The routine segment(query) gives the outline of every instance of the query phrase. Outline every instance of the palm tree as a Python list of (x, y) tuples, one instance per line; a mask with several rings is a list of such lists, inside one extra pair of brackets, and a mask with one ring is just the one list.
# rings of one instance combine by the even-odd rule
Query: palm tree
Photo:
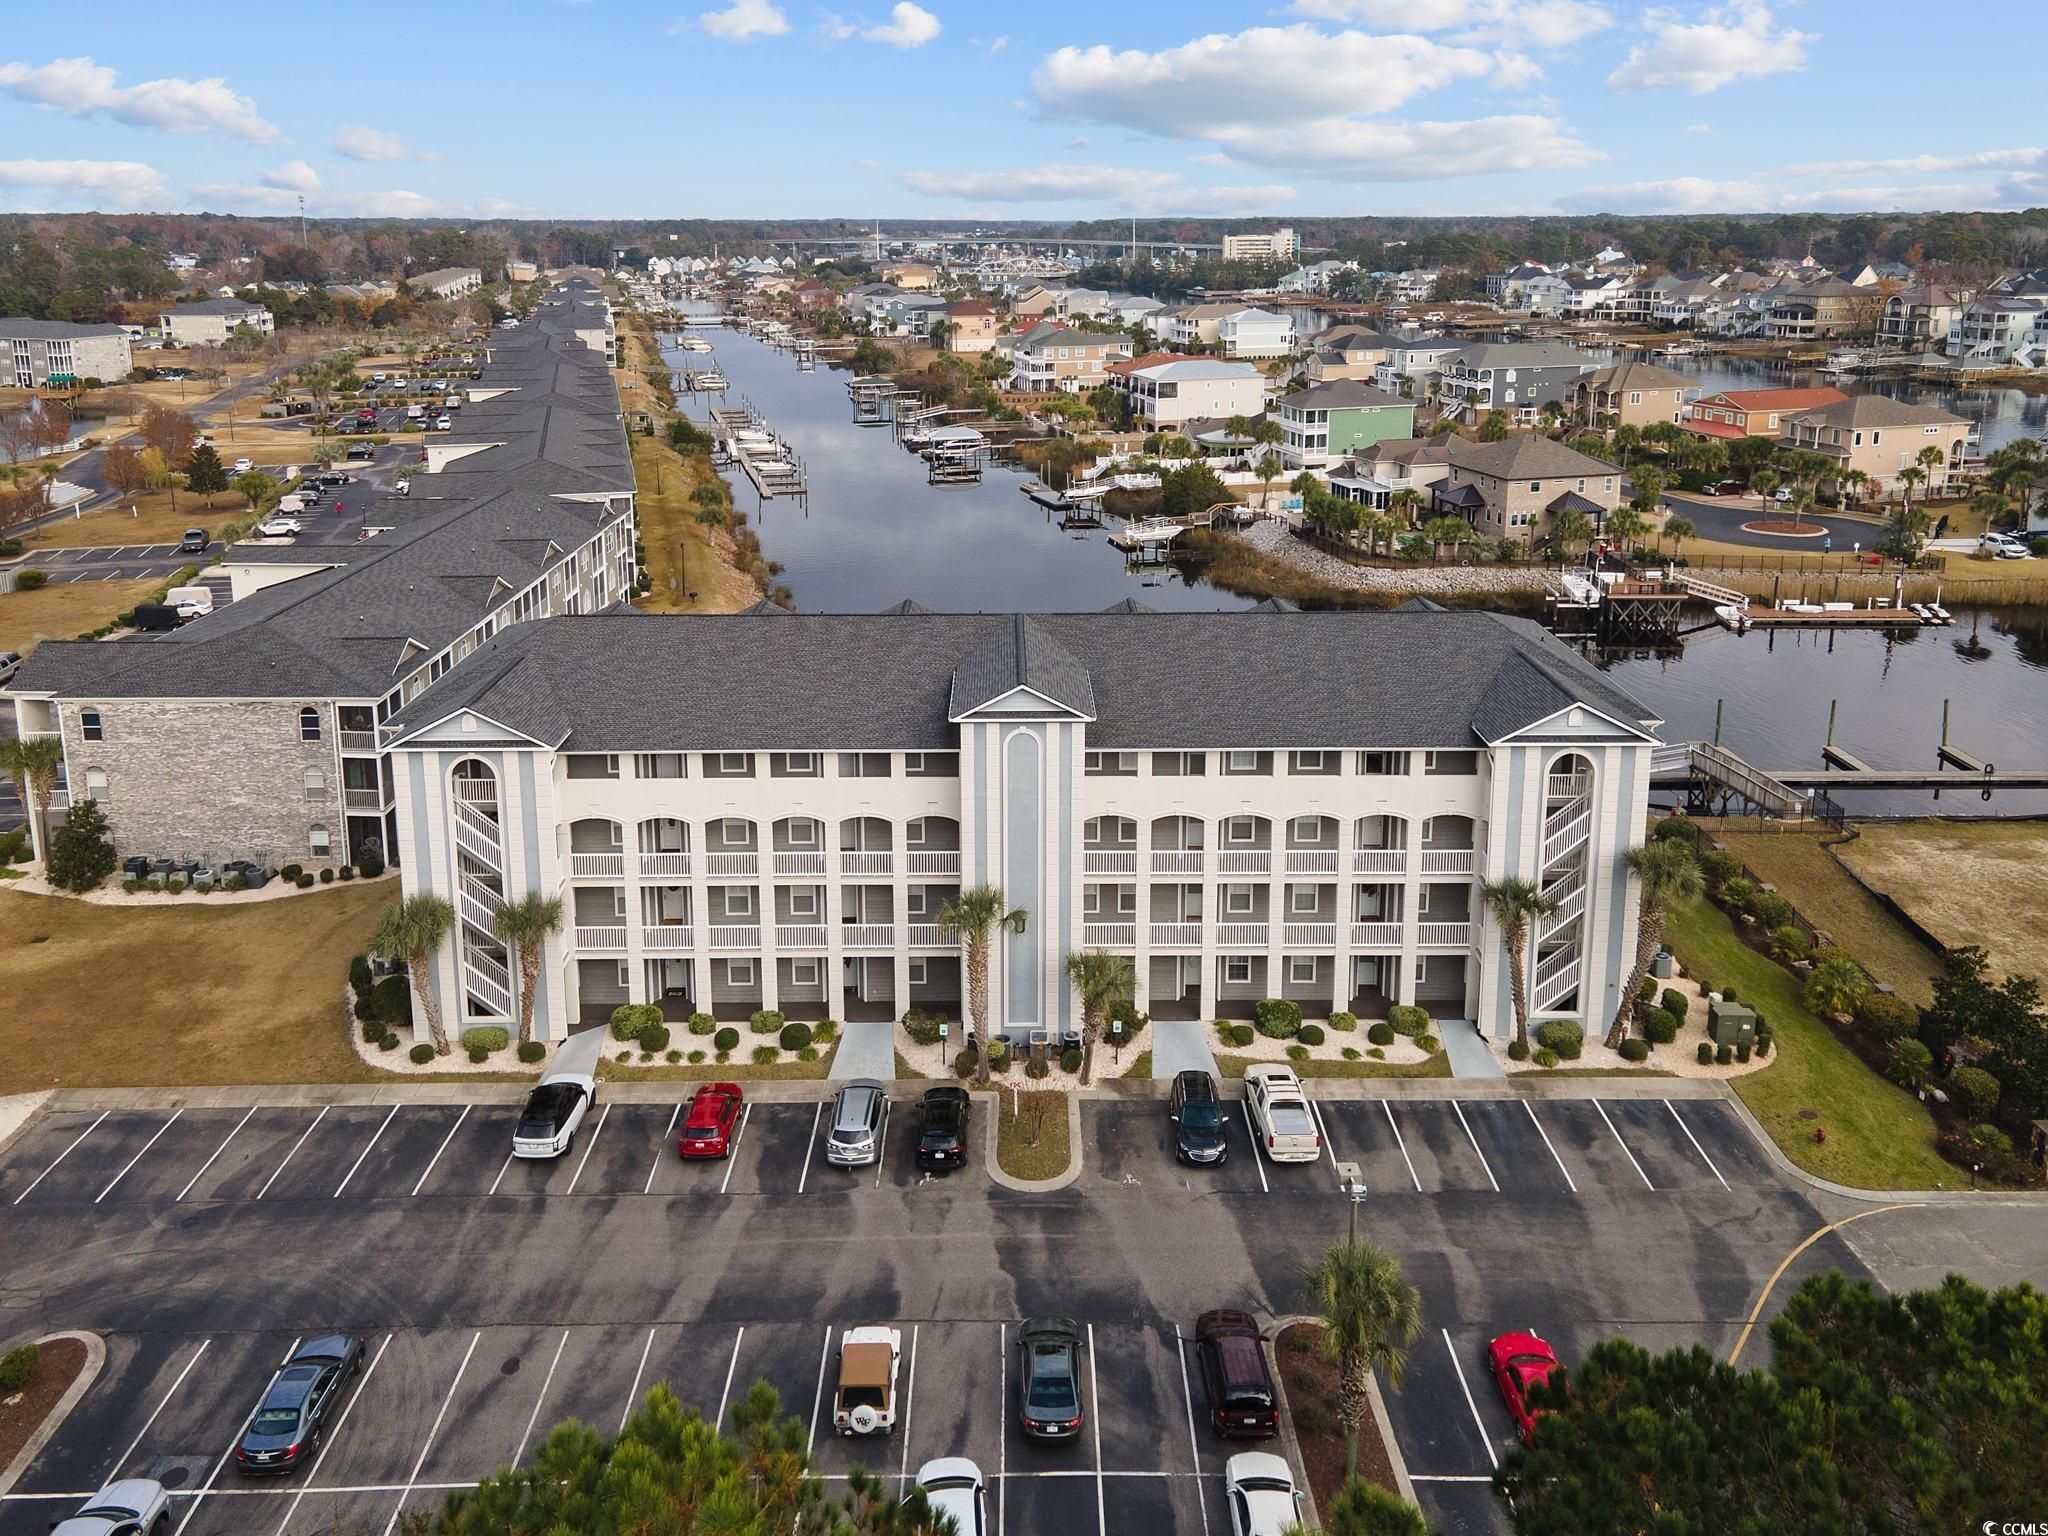
[(1093, 1049), (1109, 1014), (1118, 1007), (1130, 1004), (1135, 998), (1135, 976), (1131, 959), (1099, 950), (1086, 950), (1068, 954), (1066, 965), (1069, 979), (1080, 998), (1084, 1019), (1082, 1064), (1079, 1081), (1084, 1088), (1090, 1081)]
[(1682, 544), (1684, 540), (1697, 536), (1697, 528), (1689, 519), (1677, 516), (1667, 518), (1662, 527), (1661, 537), (1667, 537), (1673, 542), (1673, 556), (1674, 560), (1682, 557)]
[(1838, 478), (1844, 502), (1852, 506), (1859, 500), (1869, 481), (1867, 472), (1854, 468), (1850, 468), (1843, 471)]
[(1398, 517), (1402, 526), (1408, 526), (1412, 524), (1422, 503), (1421, 493), (1410, 486), (1393, 491), (1388, 500), (1388, 511)]
[(1000, 887), (982, 886), (966, 889), (937, 912), (938, 924), (956, 930), (964, 947), (970, 1021), (978, 1046), (977, 1082), (985, 1085), (989, 1081), (987, 1012), (988, 1004), (988, 971), (991, 936), (998, 930), (1019, 934), (1025, 930), (1029, 915), (1022, 909), (1009, 909)]
[(1608, 515), (1606, 522), (1606, 530), (1620, 545), (1625, 552), (1650, 529), (1649, 520), (1631, 505), (1624, 504)]
[(1261, 479), (1268, 488), (1278, 478), (1282, 470), (1281, 462), (1275, 453), (1269, 449), (1258, 458), (1255, 468)]
[(1897, 479), (1902, 494), (1902, 507), (1909, 515), (1912, 507), (1912, 492), (1915, 487), (1926, 482), (1928, 473), (1916, 465), (1911, 465), (1898, 470)]
[(1528, 1046), (1526, 952), (1531, 923), (1556, 913), (1559, 903), (1544, 894), (1534, 882), (1511, 877), (1482, 885), (1482, 899), (1501, 928), (1509, 960), (1511, 996), (1518, 1043)]
[(1767, 500), (1781, 483), (1781, 476), (1775, 469), (1765, 466), (1757, 469), (1750, 477), (1749, 486), (1754, 493)]
[(1927, 473), (1930, 496), (1932, 493), (1936, 472), (1945, 467), (1947, 460), (1946, 452), (1938, 445), (1927, 445), (1922, 448), (1916, 456), (1916, 464)]
[(1568, 508), (1554, 515), (1551, 530), (1551, 539), (1568, 558), (1575, 546), (1585, 544), (1593, 535), (1593, 524), (1588, 515), (1574, 508)]
[(1609, 1048), (1618, 1048), (1627, 1033), (1636, 998), (1660, 945), (1664, 923), (1671, 904), (1697, 896), (1703, 881), (1691, 847), (1678, 838), (1659, 839), (1629, 850), (1624, 859), (1640, 885), (1640, 903), (1637, 954), (1605, 1042)]
[(0, 773), (4, 773), (16, 783), (19, 798), (35, 820), (35, 841), (38, 848), (47, 851), (47, 813), (58, 767), (64, 755), (58, 736), (44, 735), (25, 737), (10, 735), (0, 739)]
[(1304, 1304), (1321, 1321), (1320, 1352), (1339, 1369), (1337, 1415), (1346, 1433), (1348, 1473), (1356, 1474), (1359, 1432), (1369, 1411), (1371, 1375), (1376, 1371), (1397, 1391), (1402, 1381), (1409, 1350), (1421, 1328), (1420, 1292), (1403, 1278), (1397, 1258), (1370, 1242), (1349, 1241), (1332, 1247), (1304, 1270)]
[(516, 954), (519, 971), (518, 1042), (523, 1045), (532, 1039), (532, 1018), (546, 937), (560, 927), (563, 911), (561, 899), (545, 897), (536, 891), (499, 907), (491, 917), (492, 934)]
[(446, 939), (454, 924), (454, 910), (440, 897), (424, 894), (403, 899), (383, 913), (371, 942), (370, 951), (379, 959), (407, 964), (414, 999), (425, 1015), (437, 1055), (449, 1055), (449, 1042), (429, 984), (429, 967), (434, 954)]

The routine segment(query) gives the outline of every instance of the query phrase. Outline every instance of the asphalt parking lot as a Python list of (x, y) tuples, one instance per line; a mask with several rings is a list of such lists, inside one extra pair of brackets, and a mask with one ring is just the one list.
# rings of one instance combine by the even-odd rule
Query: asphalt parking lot
[[(1300, 1261), (1345, 1229), (1335, 1161), (1359, 1161), (1369, 1189), (1362, 1225), (1396, 1250), (1425, 1297), (1426, 1329), (1389, 1409), (1427, 1511), (1444, 1532), (1505, 1530), (1485, 1481), (1514, 1434), (1480, 1360), (1487, 1337), (1533, 1326), (1570, 1358), (1619, 1325), (1648, 1340), (1725, 1342), (1772, 1266), (1819, 1222), (1717, 1099), (1320, 1098), (1327, 1153), (1315, 1164), (1271, 1165), (1231, 1105), (1232, 1156), (1216, 1170), (1175, 1164), (1161, 1102), (1094, 1098), (1082, 1104), (1083, 1175), (1056, 1195), (1023, 1195), (994, 1186), (981, 1167), (980, 1100), (971, 1167), (936, 1179), (914, 1168), (915, 1107), (894, 1104), (879, 1166), (845, 1171), (824, 1161), (822, 1104), (751, 1100), (729, 1160), (684, 1164), (672, 1150), (683, 1091), (666, 1103), (605, 1099), (561, 1160), (528, 1164), (508, 1157), (514, 1103), (272, 1104), (47, 1111), (0, 1154), (0, 1238), (10, 1249), (11, 1332), (84, 1325), (108, 1338), (109, 1364), (60, 1434), (0, 1504), (0, 1536), (32, 1532), (115, 1474), (155, 1476), (177, 1489), (178, 1535), (316, 1528), (392, 1532), (398, 1517), (523, 1455), (565, 1416), (611, 1431), (656, 1380), (716, 1416), (761, 1378), (808, 1428), (821, 1475), (841, 1479), (857, 1460), (900, 1480), (935, 1455), (970, 1455), (992, 1479), (999, 1531), (1228, 1531), (1219, 1473), (1230, 1450), (1204, 1429), (1202, 1387), (1187, 1337), (1199, 1310), (1229, 1304), (1276, 1316), (1296, 1310)], [(298, 1340), (343, 1327), (368, 1338), (371, 1362), (312, 1468), (279, 1483), (244, 1484), (223, 1459), (275, 1366)], [(1083, 1438), (1062, 1448), (1025, 1444), (1014, 1422), (1016, 1320), (1048, 1311), (1074, 1316), (1090, 1330)], [(902, 1423), (887, 1441), (847, 1442), (831, 1433), (828, 1397), (836, 1331), (878, 1321), (903, 1329)], [(1832, 1239), (1800, 1263), (1859, 1267)]]

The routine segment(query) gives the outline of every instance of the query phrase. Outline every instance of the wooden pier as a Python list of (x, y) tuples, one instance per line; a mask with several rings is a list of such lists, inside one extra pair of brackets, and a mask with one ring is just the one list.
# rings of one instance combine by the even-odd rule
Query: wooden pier
[[(749, 405), (742, 409), (722, 408), (710, 412), (710, 424), (715, 439), (725, 450), (730, 462), (738, 466), (764, 501), (779, 496), (807, 496), (807, 480), (801, 459), (772, 433)], [(764, 435), (770, 440), (764, 444), (761, 440)]]

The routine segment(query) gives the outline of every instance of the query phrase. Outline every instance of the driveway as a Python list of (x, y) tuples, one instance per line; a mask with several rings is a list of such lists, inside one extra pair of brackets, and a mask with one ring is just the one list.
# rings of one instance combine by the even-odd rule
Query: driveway
[(1730, 497), (1714, 498), (1666, 493), (1660, 502), (1670, 515), (1683, 516), (1693, 523), (1700, 537), (1718, 542), (1791, 554), (1802, 553), (1819, 554), (1832, 539), (1833, 552), (1847, 554), (1858, 541), (1869, 548), (1880, 532), (1877, 527), (1866, 520), (1831, 514), (1822, 509), (1808, 509), (1801, 521), (1819, 526), (1825, 532), (1809, 537), (1787, 537), (1749, 532), (1741, 524), (1790, 515), (1788, 509), (1767, 508), (1760, 497)]

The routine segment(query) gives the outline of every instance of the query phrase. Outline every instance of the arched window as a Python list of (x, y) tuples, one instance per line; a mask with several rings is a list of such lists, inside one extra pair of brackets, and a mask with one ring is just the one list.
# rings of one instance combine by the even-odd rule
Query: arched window
[(108, 802), (108, 783), (105, 771), (94, 767), (88, 767), (85, 772), (85, 785), (87, 797), (103, 805)]
[(319, 742), (322, 735), (320, 718), (317, 710), (311, 706), (301, 707), (299, 714), (299, 728), (302, 741)]

